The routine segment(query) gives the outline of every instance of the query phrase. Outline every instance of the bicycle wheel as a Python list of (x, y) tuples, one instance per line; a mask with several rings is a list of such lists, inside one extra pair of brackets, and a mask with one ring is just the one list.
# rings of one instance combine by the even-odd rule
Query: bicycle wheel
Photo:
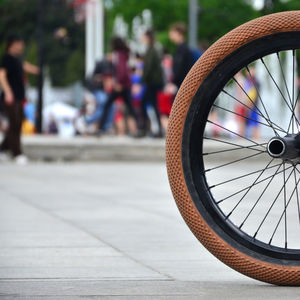
[(175, 100), (170, 117), (166, 146), (166, 158), (169, 179), (174, 198), (183, 217), (192, 232), (209, 251), (230, 267), (250, 277), (267, 282), (282, 285), (300, 285), (300, 209), (298, 187), (300, 180), (299, 152), (300, 146), (300, 124), (297, 117), (297, 102), (299, 95), (297, 88), (297, 61), (300, 56), (300, 11), (291, 11), (265, 16), (249, 22), (228, 33), (208, 49), (192, 68), (182, 85)]

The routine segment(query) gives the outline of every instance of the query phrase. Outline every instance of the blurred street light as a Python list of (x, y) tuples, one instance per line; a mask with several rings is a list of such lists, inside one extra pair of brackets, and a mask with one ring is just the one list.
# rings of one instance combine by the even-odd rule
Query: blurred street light
[(86, 7), (86, 55), (85, 53), (86, 59), (86, 75), (90, 74), (93, 72), (96, 62), (102, 59), (104, 55), (104, 9), (103, 0), (87, 0)]
[(198, 46), (198, 21), (199, 7), (198, 0), (189, 0), (189, 46), (192, 48), (197, 48)]
[(38, 9), (38, 17), (37, 15), (38, 21), (38, 56), (39, 66), (40, 72), (38, 78), (38, 96), (36, 125), (36, 129), (38, 133), (42, 133), (42, 127), (43, 119), (42, 121), (43, 101), (43, 84), (44, 78), (43, 74), (44, 60), (44, 28), (45, 6), (45, 0), (39, 0)]

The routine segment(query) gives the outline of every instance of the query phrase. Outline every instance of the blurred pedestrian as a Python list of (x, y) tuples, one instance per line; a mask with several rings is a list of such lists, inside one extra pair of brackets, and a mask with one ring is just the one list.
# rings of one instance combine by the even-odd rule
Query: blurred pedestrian
[(136, 54), (135, 57), (134, 61), (134, 65), (131, 70), (131, 81), (132, 85), (131, 90), (133, 105), (137, 114), (138, 118), (138, 123), (141, 127), (143, 123), (142, 101), (144, 93), (144, 85), (142, 81), (143, 72), (144, 66), (143, 58), (140, 54)]
[(244, 84), (244, 89), (247, 94), (247, 105), (252, 109), (247, 111), (246, 128), (246, 135), (248, 138), (259, 139), (260, 137), (260, 133), (258, 109), (258, 102), (259, 98), (258, 96), (258, 92), (260, 85), (257, 79), (256, 75), (256, 71), (254, 66), (250, 66), (249, 68), (249, 72), (246, 73), (246, 78)]
[(0, 100), (0, 132), (4, 132), (3, 133), (8, 129), (7, 119), (5, 115), (5, 113), (4, 104), (2, 100)]
[(173, 74), (172, 69), (172, 63), (173, 65), (172, 57), (166, 49), (164, 51), (164, 55), (162, 60), (162, 64), (164, 76), (164, 82), (165, 86), (163, 91), (161, 91), (158, 95), (158, 107), (160, 115), (161, 122), (163, 130), (163, 134), (166, 134), (168, 123), (169, 117), (171, 110), (173, 100), (177, 91), (177, 89), (175, 85), (171, 84), (172, 82), (172, 78)]
[[(234, 77), (235, 79), (239, 84), (234, 85), (234, 89), (233, 92), (234, 96), (236, 99), (240, 99), (240, 101), (235, 101), (234, 107), (235, 117), (237, 122), (237, 126), (238, 134), (242, 136), (246, 136), (246, 127), (247, 123), (246, 120), (248, 112), (248, 108), (247, 108), (249, 100), (246, 96), (243, 90), (245, 87), (245, 79), (246, 81), (244, 74), (240, 70)], [(251, 102), (249, 107), (251, 107), (252, 103)]]
[[(86, 94), (87, 99), (86, 104), (91, 108), (90, 104), (93, 103), (95, 106), (93, 110), (89, 109), (88, 112), (89, 112), (85, 117), (85, 121), (88, 128), (95, 128), (98, 133), (99, 128), (98, 127), (104, 111), (104, 108), (108, 100), (108, 95), (110, 95), (114, 88), (114, 81), (113, 76), (115, 72), (114, 66), (112, 62), (112, 56), (110, 52), (104, 59), (96, 63), (95, 69), (92, 77), (86, 80), (86, 86), (88, 90)], [(114, 120), (114, 116), (115, 112), (113, 105), (107, 110), (107, 114), (105, 122), (102, 127), (103, 130), (107, 130), (111, 128)], [(90, 98), (90, 92), (94, 96)], [(98, 126), (89, 126), (93, 124)]]
[(116, 100), (121, 97), (127, 109), (130, 118), (129, 123), (130, 130), (132, 134), (137, 134), (137, 117), (135, 111), (133, 107), (131, 96), (131, 87), (130, 70), (128, 65), (129, 55), (129, 49), (123, 39), (119, 37), (114, 37), (111, 42), (112, 54), (112, 61), (114, 65), (115, 71), (115, 81), (113, 90), (110, 94), (107, 102), (105, 105), (102, 117), (100, 123), (100, 130), (104, 129), (105, 124), (109, 114), (110, 108), (115, 101)]
[(144, 59), (144, 68), (142, 80), (145, 85), (145, 90), (144, 95), (142, 100), (143, 120), (143, 124), (142, 129), (145, 133), (147, 129), (147, 119), (148, 121), (147, 105), (151, 105), (154, 110), (157, 122), (158, 128), (158, 132), (153, 135), (160, 137), (162, 136), (162, 128), (160, 119), (160, 115), (158, 109), (158, 94), (163, 88), (164, 81), (163, 80), (163, 74), (162, 63), (161, 58), (155, 46), (155, 38), (153, 30), (147, 30), (143, 36), (143, 42), (147, 48), (146, 53)]
[(169, 37), (172, 42), (176, 45), (176, 49), (173, 58), (173, 83), (179, 88), (187, 74), (193, 65), (195, 60), (194, 55), (191, 50), (188, 46), (186, 42), (185, 36), (186, 32), (186, 25), (183, 23), (176, 23), (171, 26), (169, 33)]
[(9, 127), (5, 134), (4, 139), (0, 147), (1, 159), (6, 158), (6, 152), (10, 152), (15, 160), (19, 164), (24, 164), (27, 162), (27, 158), (23, 154), (21, 147), (21, 131), (23, 116), (23, 101), (25, 97), (24, 72), (34, 74), (38, 74), (39, 71), (37, 67), (27, 62), (22, 62), (22, 56), (24, 48), (24, 42), (22, 38), (16, 35), (13, 35), (8, 38), (7, 43), (6, 52), (2, 58), (0, 69), (0, 82), (3, 92), (1, 96), (1, 101), (3, 101), (4, 109), (9, 122)]

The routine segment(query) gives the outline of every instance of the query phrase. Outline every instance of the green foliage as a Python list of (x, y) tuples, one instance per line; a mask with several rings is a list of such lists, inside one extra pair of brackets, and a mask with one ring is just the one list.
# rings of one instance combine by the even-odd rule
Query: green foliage
[[(45, 40), (45, 45), (47, 60), (49, 63), (50, 75), (54, 85), (66, 85), (72, 83), (72, 78), (76, 80), (82, 78), (82, 72), (79, 71), (84, 67), (84, 27), (79, 25), (74, 22), (74, 17), (72, 9), (68, 8), (63, 1), (55, 1), (51, 0), (47, 7), (47, 16), (46, 21), (48, 34)], [(54, 34), (57, 29), (62, 27), (66, 29), (68, 33), (67, 38), (60, 40), (54, 39)], [(73, 54), (77, 52), (77, 56), (82, 57), (77, 61), (78, 67), (74, 61)], [(73, 65), (73, 69), (69, 68)]]
[[(27, 47), (25, 55), (25, 60), (26, 60), (36, 65), (38, 65), (38, 45), (36, 41), (32, 41)], [(37, 76), (31, 75), (29, 75), (29, 81), (32, 85), (36, 86), (37, 84)]]
[(201, 12), (199, 18), (199, 38), (206, 40), (210, 43), (212, 43), (225, 34), (236, 27), (250, 20), (259, 16), (259, 12), (255, 11), (251, 5), (247, 2), (243, 0), (228, 0), (224, 1), (216, 0), (201, 0)]
[(299, 10), (300, 8), (300, 1), (298, 0), (281, 1), (277, 0), (273, 0), (272, 3), (271, 7), (265, 7), (262, 11), (263, 14), (269, 14), (267, 13), (286, 11), (295, 10)]
[[(210, 44), (234, 28), (252, 19), (268, 13), (290, 10), (300, 10), (300, 0), (295, 0), (282, 1), (280, 0), (273, 0), (273, 6), (269, 9), (265, 8), (261, 11), (255, 10), (251, 4), (251, 0), (198, 0), (200, 8), (199, 21), (199, 40), (205, 40)], [(157, 31), (157, 36), (160, 42), (166, 47), (170, 47), (170, 43), (167, 38), (167, 33), (171, 24), (178, 21), (188, 22), (188, 0), (124, 0), (112, 0), (113, 5), (107, 10), (107, 33), (111, 35), (114, 19), (117, 14), (121, 14), (129, 24), (136, 15), (140, 15), (144, 9), (150, 9), (153, 14), (153, 18), (154, 26)]]
[(70, 84), (83, 79), (84, 77), (84, 63), (83, 65), (84, 58), (82, 55), (81, 51), (77, 50), (78, 51), (74, 51), (71, 56), (67, 63), (66, 70), (66, 83)]
[[(136, 15), (140, 15), (144, 9), (150, 9), (153, 14), (153, 20), (154, 26), (158, 33), (157, 35), (160, 42), (166, 47), (170, 46), (168, 39), (168, 30), (171, 24), (179, 21), (188, 22), (188, 0), (169, 0), (165, 1), (157, 0), (113, 0), (113, 6), (107, 12), (107, 20), (108, 32), (111, 33), (114, 18), (117, 14), (121, 14), (130, 25), (132, 20)], [(245, 0), (199, 0), (200, 9), (199, 22), (199, 39), (207, 40), (210, 44), (211, 43), (233, 28), (247, 21), (259, 16), (259, 12), (255, 11), (251, 5)]]
[[(84, 77), (84, 24), (76, 24), (74, 20), (74, 13), (71, 7), (67, 5), (65, 0), (45, 0), (45, 16), (44, 20), (45, 34), (44, 42), (45, 46), (45, 62), (48, 68), (53, 83), (58, 86), (67, 85)], [(257, 11), (249, 4), (251, 0), (199, 0), (200, 9), (199, 20), (199, 40), (204, 40), (211, 43), (235, 27), (247, 21), (264, 14), (281, 11), (300, 9), (300, 0), (283, 1), (279, 0), (273, 0), (273, 6), (265, 8), (261, 11)], [(153, 16), (154, 26), (157, 32), (157, 38), (166, 48), (172, 51), (174, 47), (168, 38), (168, 30), (171, 24), (178, 21), (188, 22), (188, 0), (109, 0), (112, 4), (106, 10), (106, 47), (112, 35), (113, 22), (117, 14), (121, 14), (130, 26), (134, 17), (141, 14), (144, 9), (151, 9)], [(23, 36), (27, 46), (25, 58), (32, 63), (38, 63), (37, 30), (38, 8), (38, 0), (0, 0), (0, 55), (4, 53), (6, 37), (14, 32)], [(58, 28), (66, 28), (68, 37), (62, 40), (55, 39), (54, 34)], [(30, 76), (30, 80), (34, 85), (37, 80)]]
[(170, 47), (170, 43), (168, 40), (168, 31), (169, 27), (172, 23), (176, 21), (180, 21), (187, 22), (188, 18), (188, 0), (169, 0), (165, 1), (159, 0), (113, 0), (113, 6), (106, 11), (107, 19), (107, 33), (106, 40), (110, 40), (113, 27), (113, 23), (115, 18), (118, 14), (121, 14), (127, 23), (130, 25), (134, 17), (142, 14), (143, 10), (150, 9), (153, 15), (153, 20), (154, 26), (157, 32), (157, 36), (160, 42), (166, 47)]
[(141, 14), (143, 10), (148, 9), (152, 11), (154, 19), (154, 23), (155, 27), (158, 31), (163, 31), (167, 29), (169, 25), (176, 21), (187, 21), (188, 15), (187, 16), (188, 8), (188, 0), (169, 0), (165, 1), (159, 0), (113, 0), (113, 6), (107, 12), (108, 26), (112, 27), (113, 22), (114, 18), (117, 14), (121, 14), (128, 23), (130, 24), (134, 17)]
[[(75, 23), (73, 9), (63, 0), (44, 0), (44, 44), (45, 62), (49, 70), (52, 82), (57, 86), (61, 86), (69, 84), (74, 81), (82, 78), (82, 70), (84, 67), (84, 26)], [(37, 32), (38, 8), (38, 0), (0, 0), (0, 54), (3, 54), (5, 41), (9, 35), (17, 33), (23, 37), (27, 45), (26, 49), (25, 58), (32, 63), (38, 63)], [(55, 38), (54, 33), (60, 28), (65, 28), (67, 32), (67, 37), (61, 40)], [(29, 77), (32, 84), (36, 83), (35, 78)], [(74, 55), (81, 58), (74, 62)]]

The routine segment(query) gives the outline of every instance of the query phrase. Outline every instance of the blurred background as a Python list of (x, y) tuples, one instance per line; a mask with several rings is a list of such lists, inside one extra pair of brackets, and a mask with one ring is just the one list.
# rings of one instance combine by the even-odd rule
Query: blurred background
[[(70, 137), (80, 135), (110, 135), (141, 137), (164, 137), (169, 114), (178, 87), (175, 82), (172, 65), (176, 46), (169, 33), (171, 27), (176, 23), (186, 24), (186, 38), (195, 62), (210, 45), (220, 37), (237, 26), (256, 17), (274, 12), (299, 9), (300, 5), (298, 0), (234, 0), (230, 1), (190, 0), (157, 1), (153, 0), (138, 1), (134, 0), (123, 1), (119, 0), (39, 0), (0, 0), (1, 21), (0, 32), (0, 55), (4, 55), (6, 40), (11, 34), (18, 34), (24, 39), (25, 45), (24, 60), (39, 66), (41, 71), (39, 76), (27, 75), (26, 80), (25, 119), (23, 123), (23, 134), (32, 135), (37, 133), (57, 135), (61, 137)], [(147, 83), (143, 77), (145, 56), (148, 46), (143, 41), (143, 35), (150, 29), (155, 31), (154, 39), (155, 47), (162, 62), (163, 76), (155, 101), (143, 100)], [(130, 81), (125, 88), (130, 89), (129, 104), (125, 104), (121, 94), (110, 97), (116, 90), (119, 72), (115, 56), (116, 50), (111, 40), (118, 36), (128, 48), (127, 75)], [(5, 131), (5, 115), (0, 120)]]
[[(180, 84), (191, 67), (212, 43), (232, 29), (254, 18), (276, 12), (300, 9), (300, 0), (0, 0), (0, 57), (4, 57), (9, 37), (16, 35), (24, 41), (23, 61), (29, 62), (35, 75), (25, 75), (24, 118), (22, 122), (22, 139), (25, 153), (30, 163), (23, 157), (19, 162), (26, 165), (23, 169), (6, 156), (0, 156), (0, 293), (8, 299), (78, 299), (84, 297), (107, 299), (189, 299), (215, 299), (243, 297), (250, 298), (268, 295), (294, 298), (298, 296), (295, 290), (265, 288), (217, 261), (195, 238), (184, 224), (171, 195), (165, 164), (165, 137), (171, 108)], [(248, 66), (254, 78), (250, 78), (245, 71), (235, 75), (240, 87), (229, 82), (217, 103), (224, 103), (223, 108), (215, 107), (210, 116), (212, 122), (206, 128), (208, 137), (215, 141), (207, 145), (208, 151), (218, 153), (225, 147), (217, 138), (237, 139), (228, 143), (225, 155), (220, 155), (218, 161), (214, 155), (209, 163), (228, 165), (228, 170), (220, 169), (218, 176), (212, 175), (209, 179), (230, 182), (226, 188), (220, 187), (220, 196), (240, 186), (229, 181), (243, 171), (251, 173), (264, 160), (236, 165), (226, 162), (237, 160), (237, 151), (230, 151), (238, 141), (235, 132), (256, 140), (273, 134), (262, 121), (240, 89), (242, 86), (261, 106), (254, 84), (258, 85), (262, 97), (279, 126), (289, 121), (289, 112), (280, 94), (275, 88), (262, 63)], [(282, 53), (282, 67), (277, 63), (277, 57), (267, 57), (265, 61), (286, 95), (281, 67), (287, 75), (291, 87), (299, 85), (298, 75), (292, 78), (293, 55)], [(5, 109), (0, 104), (0, 139), (7, 132), (9, 124)], [(256, 125), (245, 123), (245, 117), (250, 110)], [(239, 97), (242, 107), (228, 98)], [(295, 68), (300, 64), (300, 58), (298, 50)]]

